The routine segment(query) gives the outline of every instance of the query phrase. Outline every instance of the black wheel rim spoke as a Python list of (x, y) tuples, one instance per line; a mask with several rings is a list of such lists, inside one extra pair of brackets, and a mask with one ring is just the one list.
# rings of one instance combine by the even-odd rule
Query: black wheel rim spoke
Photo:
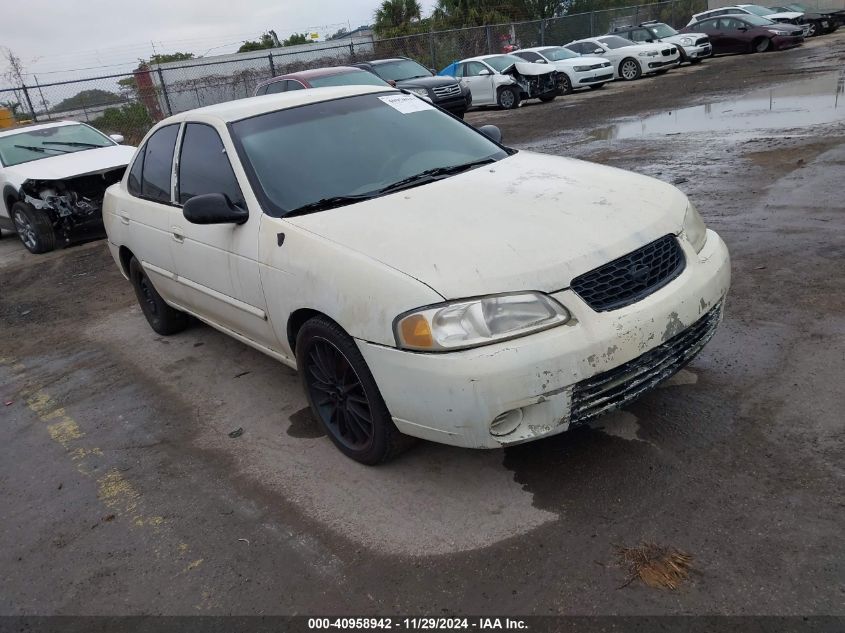
[(318, 338), (312, 342), (306, 356), (305, 376), (310, 399), (321, 419), (336, 441), (353, 450), (364, 450), (372, 443), (374, 427), (371, 407), (363, 386), (349, 360), (336, 346), (325, 339)]

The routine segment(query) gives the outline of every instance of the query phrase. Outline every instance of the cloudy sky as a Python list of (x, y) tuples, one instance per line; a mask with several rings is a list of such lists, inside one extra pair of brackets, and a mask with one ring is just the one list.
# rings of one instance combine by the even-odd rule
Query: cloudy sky
[[(0, 46), (8, 47), (20, 57), (27, 71), (43, 82), (124, 71), (134, 66), (138, 58), (150, 56), (154, 47), (157, 52), (189, 51), (197, 55), (233, 52), (244, 39), (255, 39), (263, 30), (274, 29), (281, 39), (294, 32), (317, 32), (322, 37), (348, 25), (354, 27), (371, 22), (378, 0), (143, 0), (30, 0), (11, 5), (0, 22)], [(420, 0), (426, 14), (433, 8), (436, 0)], [(79, 73), (67, 73), (72, 69), (81, 69)]]

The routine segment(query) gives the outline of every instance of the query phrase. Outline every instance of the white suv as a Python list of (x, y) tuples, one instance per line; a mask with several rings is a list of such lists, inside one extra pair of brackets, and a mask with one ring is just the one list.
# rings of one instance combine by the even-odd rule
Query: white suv
[(463, 447), (498, 448), (557, 434), (629, 402), (688, 363), (712, 336), (720, 320), (730, 281), (729, 253), (718, 235), (707, 229), (688, 198), (667, 183), (591, 163), (509, 149), (500, 144), (496, 127), (476, 130), (416, 96), (378, 87), (346, 86), (243, 99), (175, 115), (152, 128), (122, 182), (107, 189), (104, 217), (112, 255), (134, 287), (144, 315), (158, 334), (174, 334), (187, 326), (189, 314), (297, 369), (314, 414), (338, 448), (352, 458), (371, 465), (395, 455), (409, 435)]

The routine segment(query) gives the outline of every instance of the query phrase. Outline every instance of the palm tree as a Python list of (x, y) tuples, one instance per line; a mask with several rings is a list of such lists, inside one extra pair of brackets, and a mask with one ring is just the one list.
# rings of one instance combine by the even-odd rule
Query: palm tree
[(421, 4), (416, 0), (382, 0), (380, 5), (375, 14), (375, 22), (374, 27), (376, 32), (383, 35), (396, 33), (396, 31), (404, 29), (414, 22), (418, 22), (421, 18)]

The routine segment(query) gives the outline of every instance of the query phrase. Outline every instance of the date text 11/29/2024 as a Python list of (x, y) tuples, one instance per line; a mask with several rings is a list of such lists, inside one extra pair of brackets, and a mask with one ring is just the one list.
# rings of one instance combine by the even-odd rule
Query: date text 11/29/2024
[(376, 617), (369, 618), (363, 617), (351, 618), (308, 618), (308, 630), (361, 630), (374, 629), (387, 630), (391, 629), (404, 630), (524, 630), (529, 627), (524, 620), (517, 618), (484, 617), (474, 618), (448, 617), (410, 617), (406, 618)]

